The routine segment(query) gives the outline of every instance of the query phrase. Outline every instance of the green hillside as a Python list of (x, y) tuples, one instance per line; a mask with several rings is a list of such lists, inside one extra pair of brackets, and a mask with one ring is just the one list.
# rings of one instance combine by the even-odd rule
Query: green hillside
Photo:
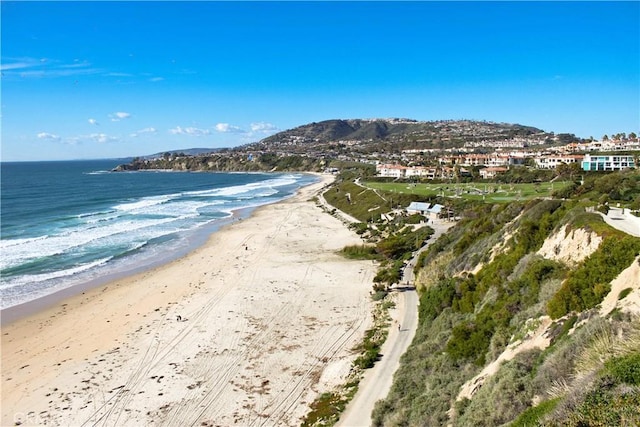
[[(632, 278), (611, 296), (614, 306), (638, 297), (640, 240), (608, 226), (593, 208), (606, 201), (636, 204), (640, 195), (640, 175), (627, 172), (592, 177), (581, 185), (562, 186), (562, 198), (541, 197), (499, 203), (431, 195), (430, 201), (436, 200), (455, 209), (461, 220), (421, 255), (416, 270), (420, 298), (418, 331), (402, 360), (389, 396), (377, 404), (372, 418), (375, 426), (539, 426), (597, 426), (640, 425), (640, 321), (637, 313), (619, 307), (601, 314), (600, 305), (611, 290), (611, 282), (626, 269)], [(402, 193), (368, 189), (344, 180), (326, 194), (336, 206), (369, 223), (358, 231), (373, 240), (378, 230), (387, 230), (382, 216), (370, 215), (426, 197), (415, 192)], [(505, 358), (505, 350), (513, 351), (513, 357)], [(491, 363), (504, 356), (504, 363)]]

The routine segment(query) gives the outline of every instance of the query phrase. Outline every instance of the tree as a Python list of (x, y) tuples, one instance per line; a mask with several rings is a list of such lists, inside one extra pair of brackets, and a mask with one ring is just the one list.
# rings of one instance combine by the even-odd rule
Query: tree
[(558, 176), (568, 178), (572, 181), (574, 177), (581, 173), (581, 169), (579, 163), (572, 163), (568, 164), (566, 163), (562, 163), (556, 167), (556, 172)]
[(602, 137), (602, 141), (608, 141), (609, 139), (608, 135), (606, 134)]

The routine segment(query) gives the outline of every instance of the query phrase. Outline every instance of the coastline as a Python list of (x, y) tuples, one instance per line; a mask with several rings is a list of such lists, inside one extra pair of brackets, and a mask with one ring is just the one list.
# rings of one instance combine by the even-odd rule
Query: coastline
[(14, 322), (39, 313), (62, 303), (69, 299), (110, 283), (155, 270), (184, 258), (207, 244), (212, 235), (236, 221), (248, 218), (254, 211), (263, 206), (253, 206), (232, 211), (231, 215), (218, 221), (214, 224), (204, 226), (199, 230), (201, 234), (192, 233), (187, 239), (189, 243), (181, 247), (175, 248), (170, 253), (162, 254), (159, 259), (149, 260), (140, 264), (133, 264), (127, 268), (107, 273), (100, 277), (77, 283), (29, 301), (4, 308), (0, 312), (0, 326), (7, 326)]
[(37, 313), (2, 326), (2, 425), (67, 424), (136, 425), (152, 423), (164, 425), (250, 425), (263, 424), (298, 425), (316, 396), (338, 383), (347, 375), (354, 356), (351, 351), (371, 322), (369, 291), (376, 268), (369, 262), (345, 260), (334, 252), (361, 240), (338, 220), (324, 212), (310, 200), (330, 179), (324, 175), (321, 181), (300, 189), (294, 197), (255, 209), (248, 218), (227, 225), (213, 234), (205, 245), (174, 262), (82, 292)]

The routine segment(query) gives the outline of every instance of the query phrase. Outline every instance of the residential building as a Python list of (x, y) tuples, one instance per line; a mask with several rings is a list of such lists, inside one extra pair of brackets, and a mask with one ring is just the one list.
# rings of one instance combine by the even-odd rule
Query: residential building
[(582, 162), (584, 156), (580, 155), (561, 155), (556, 154), (552, 155), (542, 155), (533, 159), (537, 167), (541, 169), (554, 169), (561, 164), (565, 164), (578, 163)]
[(431, 167), (415, 166), (417, 167), (407, 167), (405, 171), (405, 175), (407, 178), (414, 177), (420, 177), (430, 179), (434, 179), (437, 175), (437, 168)]
[(433, 220), (440, 218), (443, 210), (444, 206), (437, 204), (430, 205), (430, 203), (418, 202), (413, 202), (406, 208), (407, 214), (419, 214), (424, 216)]
[(427, 215), (430, 205), (430, 203), (420, 202), (411, 202), (409, 206), (406, 209), (407, 213), (410, 214), (414, 214)]
[(508, 171), (508, 168), (504, 167), (487, 167), (489, 168), (484, 168), (479, 171), (480, 176), (484, 179), (488, 179), (493, 178), (499, 174), (504, 173)]
[(390, 164), (378, 164), (376, 167), (377, 175), (382, 177), (401, 178), (405, 177), (407, 168), (403, 166)]
[(634, 160), (634, 156), (630, 155), (601, 155), (603, 154), (595, 155), (585, 154), (582, 164), (582, 169), (585, 171), (615, 171), (635, 167)]

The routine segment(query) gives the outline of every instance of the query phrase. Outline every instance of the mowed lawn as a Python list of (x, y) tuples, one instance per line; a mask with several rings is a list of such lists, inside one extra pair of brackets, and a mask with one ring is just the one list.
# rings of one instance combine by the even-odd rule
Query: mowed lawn
[(548, 182), (536, 183), (514, 184), (480, 183), (440, 183), (436, 184), (416, 183), (392, 183), (366, 182), (362, 184), (374, 189), (393, 192), (413, 194), (428, 197), (432, 196), (459, 197), (472, 200), (483, 200), (497, 203), (550, 197), (553, 192), (561, 189), (571, 184), (570, 180), (552, 183)]

